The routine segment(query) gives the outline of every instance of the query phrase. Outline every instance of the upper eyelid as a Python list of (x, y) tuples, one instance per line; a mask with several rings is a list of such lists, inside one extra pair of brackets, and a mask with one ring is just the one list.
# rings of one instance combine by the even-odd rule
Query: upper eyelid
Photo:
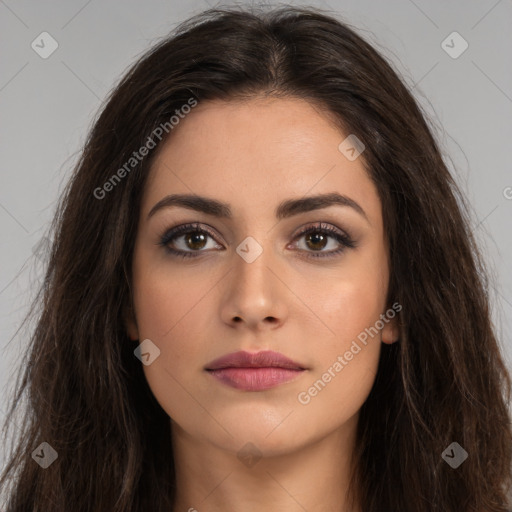
[[(316, 221), (302, 226), (296, 230), (292, 236), (294, 240), (299, 237), (304, 236), (308, 230), (329, 231), (328, 236), (335, 238), (335, 234), (351, 239), (353, 239), (348, 231), (337, 226), (329, 222), (321, 221)], [(211, 226), (204, 223), (194, 222), (192, 223), (186, 223), (175, 226), (166, 230), (162, 236), (162, 238), (167, 236), (169, 233), (174, 238), (178, 238), (185, 235), (187, 232), (202, 231), (212, 238), (218, 243), (214, 234), (218, 231)], [(182, 229), (185, 230), (182, 232), (173, 233), (173, 231)], [(326, 229), (325, 225), (334, 229), (332, 230)]]

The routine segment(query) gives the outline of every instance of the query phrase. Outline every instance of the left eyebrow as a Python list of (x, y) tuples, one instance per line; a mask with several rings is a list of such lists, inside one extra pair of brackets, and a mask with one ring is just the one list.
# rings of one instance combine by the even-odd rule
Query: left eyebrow
[[(309, 196), (297, 199), (291, 199), (281, 202), (276, 209), (275, 215), (278, 220), (288, 218), (299, 214), (321, 209), (332, 206), (340, 206), (352, 208), (370, 223), (368, 218), (362, 207), (354, 200), (344, 195), (334, 192), (331, 193)], [(210, 198), (193, 194), (173, 194), (165, 197), (153, 206), (148, 215), (148, 219), (161, 209), (176, 206), (193, 210), (220, 218), (232, 219), (232, 211), (229, 204)]]

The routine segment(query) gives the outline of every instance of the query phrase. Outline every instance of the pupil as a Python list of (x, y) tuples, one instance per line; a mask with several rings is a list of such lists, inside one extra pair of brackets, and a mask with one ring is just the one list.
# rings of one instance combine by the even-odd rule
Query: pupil
[[(311, 248), (317, 249), (321, 249), (325, 247), (326, 243), (326, 242), (325, 238), (323, 234), (309, 234), (307, 238), (308, 241), (313, 240), (313, 247)], [(320, 247), (314, 246), (320, 242), (318, 241), (322, 242), (323, 241), (324, 242)]]
[[(196, 233), (194, 234), (190, 234), (187, 238), (187, 242), (190, 242), (191, 248), (198, 249), (204, 247), (205, 243), (205, 235), (201, 233)], [(197, 247), (196, 244), (200, 244)]]

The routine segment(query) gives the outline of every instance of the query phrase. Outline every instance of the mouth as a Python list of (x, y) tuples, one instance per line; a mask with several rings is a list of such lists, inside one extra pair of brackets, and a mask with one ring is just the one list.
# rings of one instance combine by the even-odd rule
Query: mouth
[(237, 389), (248, 391), (263, 391), (294, 380), (304, 373), (307, 369), (300, 364), (279, 353), (271, 351), (266, 351), (253, 354), (246, 352), (236, 352), (220, 358), (207, 365), (205, 370), (216, 379), (224, 384)]
[(297, 370), (275, 367), (258, 367), (243, 368), (232, 367), (213, 370), (207, 370), (212, 376), (229, 386), (238, 389), (248, 391), (260, 391), (272, 388), (294, 379), (307, 370)]

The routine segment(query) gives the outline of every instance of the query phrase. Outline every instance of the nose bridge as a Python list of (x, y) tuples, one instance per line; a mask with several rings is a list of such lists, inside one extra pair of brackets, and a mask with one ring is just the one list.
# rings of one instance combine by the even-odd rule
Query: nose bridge
[(238, 282), (237, 289), (248, 292), (267, 293), (271, 290), (268, 288), (269, 280), (272, 274), (267, 267), (271, 267), (274, 260), (272, 253), (272, 248), (268, 239), (259, 241), (255, 238), (250, 236), (244, 239), (236, 248), (236, 254), (233, 259), (234, 280)]
[(279, 282), (274, 273), (278, 273), (276, 266), (276, 259), (273, 253), (272, 245), (267, 237), (267, 243), (261, 242), (252, 237), (246, 237), (236, 248), (232, 261), (232, 269), (227, 284), (229, 290), (222, 308), (222, 316), (227, 323), (241, 320), (249, 324), (256, 324), (268, 318), (275, 319), (282, 319), (285, 310)]

